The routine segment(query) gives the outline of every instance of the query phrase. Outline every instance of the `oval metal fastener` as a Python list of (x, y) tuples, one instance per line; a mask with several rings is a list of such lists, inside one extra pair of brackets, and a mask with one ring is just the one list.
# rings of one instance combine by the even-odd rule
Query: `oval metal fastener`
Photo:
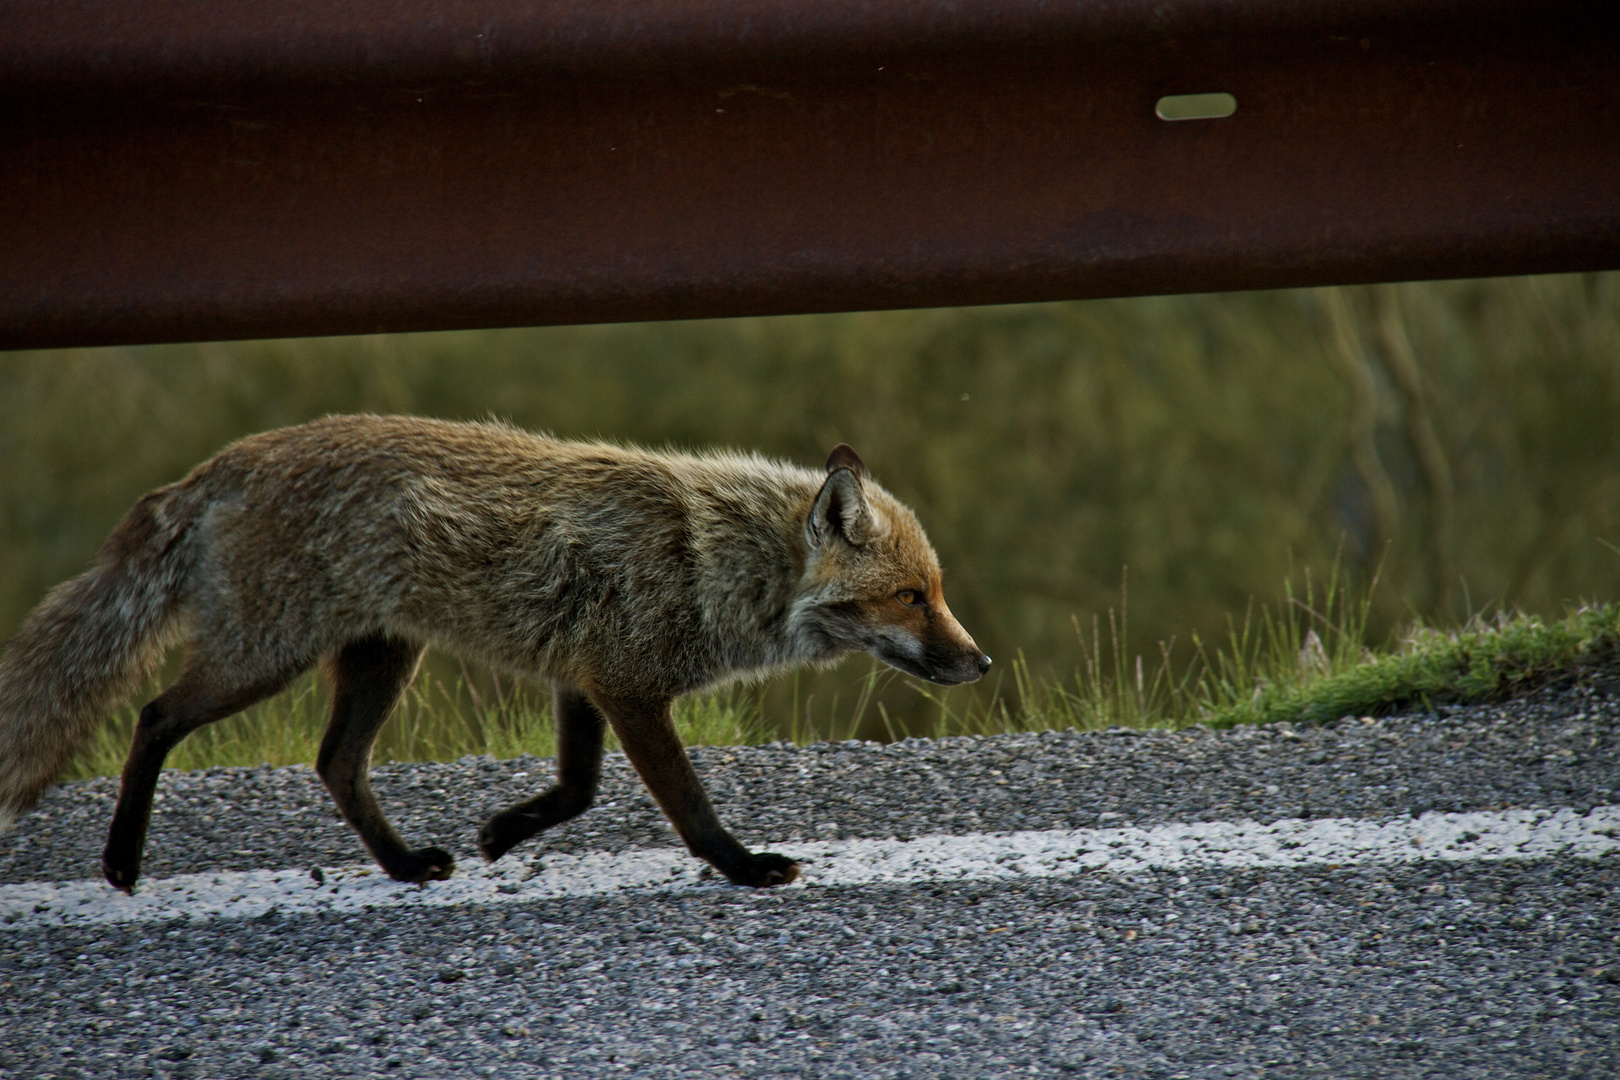
[(1226, 118), (1234, 114), (1237, 108), (1236, 98), (1230, 92), (1167, 95), (1160, 98), (1155, 107), (1155, 113), (1162, 120), (1173, 121)]

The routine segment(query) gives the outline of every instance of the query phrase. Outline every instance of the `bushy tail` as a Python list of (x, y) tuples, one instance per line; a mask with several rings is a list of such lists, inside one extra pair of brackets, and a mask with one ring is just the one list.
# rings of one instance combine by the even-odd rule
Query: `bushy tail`
[(161, 661), (174, 617), (174, 597), (183, 566), (176, 542), (178, 529), (161, 521), (163, 491), (147, 496), (127, 515), (103, 547), (96, 568), (53, 589), (29, 615), (0, 655), (0, 833), (6, 830), (18, 814), (34, 804), (45, 787), (59, 776), (85, 747), (110, 710), (127, 698)]

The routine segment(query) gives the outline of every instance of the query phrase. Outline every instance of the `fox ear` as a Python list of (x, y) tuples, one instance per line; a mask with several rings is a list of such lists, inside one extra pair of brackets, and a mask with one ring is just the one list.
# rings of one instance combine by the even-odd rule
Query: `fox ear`
[(872, 512), (865, 496), (860, 476), (851, 467), (841, 466), (831, 471), (815, 500), (805, 525), (806, 538), (812, 548), (821, 547), (833, 536), (839, 536), (852, 546), (859, 547), (871, 536), (874, 524)]
[(833, 448), (826, 462), (826, 471), (830, 474), (841, 468), (848, 468), (864, 479), (870, 478), (867, 468), (852, 447), (845, 443), (841, 443)]

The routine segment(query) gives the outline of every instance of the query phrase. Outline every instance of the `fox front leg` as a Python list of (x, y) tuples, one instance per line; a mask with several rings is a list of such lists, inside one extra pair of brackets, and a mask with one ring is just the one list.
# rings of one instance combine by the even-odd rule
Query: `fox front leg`
[(557, 783), (538, 797), (513, 805), (488, 819), (479, 832), (478, 847), (486, 860), (494, 861), (518, 844), (551, 827), (578, 816), (593, 803), (599, 783), (605, 724), (602, 715), (579, 689), (559, 683), (554, 690), (554, 709), (558, 744)]
[(607, 718), (634, 768), (691, 852), (710, 863), (733, 884), (763, 888), (793, 881), (800, 875), (798, 862), (781, 854), (748, 852), (721, 824), (679, 738), (672, 718), (670, 701), (634, 702), (593, 695), (592, 699)]

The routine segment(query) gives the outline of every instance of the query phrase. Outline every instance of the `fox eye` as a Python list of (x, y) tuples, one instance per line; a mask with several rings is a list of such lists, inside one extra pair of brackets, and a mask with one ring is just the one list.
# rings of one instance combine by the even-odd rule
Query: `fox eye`
[(908, 606), (922, 606), (925, 602), (922, 594), (916, 590), (910, 589), (902, 589), (896, 593), (896, 598)]

